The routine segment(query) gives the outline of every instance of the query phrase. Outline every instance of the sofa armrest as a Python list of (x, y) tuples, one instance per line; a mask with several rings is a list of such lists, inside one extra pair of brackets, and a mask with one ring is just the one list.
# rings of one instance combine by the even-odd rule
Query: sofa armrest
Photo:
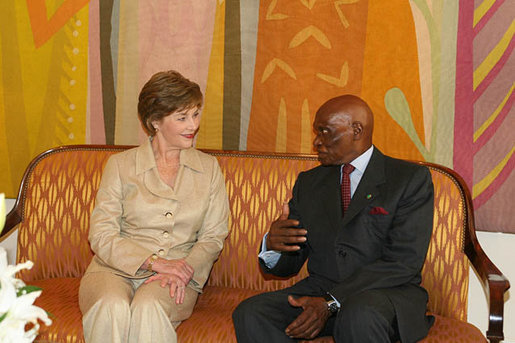
[(505, 292), (510, 288), (510, 284), (508, 280), (488, 257), (482, 248), (476, 236), (476, 229), (474, 219), (474, 212), (473, 201), (468, 186), (462, 177), (455, 171), (446, 167), (436, 164), (428, 162), (418, 162), (419, 164), (427, 166), (440, 172), (450, 178), (461, 194), (461, 209), (463, 217), (462, 228), (463, 232), (462, 241), (462, 251), (466, 256), (478, 275), (487, 299), (489, 308), (489, 323), (486, 335), (490, 342), (498, 342), (504, 339), (503, 329)]
[(487, 333), (488, 340), (492, 343), (497, 343), (504, 339), (503, 327), (504, 315), (504, 294), (510, 288), (510, 284), (508, 280), (488, 257), (482, 248), (476, 236), (476, 229), (474, 219), (474, 210), (472, 198), (469, 190), (465, 182), (460, 176), (456, 174), (456, 178), (460, 185), (465, 201), (465, 211), (466, 215), (465, 224), (465, 238), (464, 251), (478, 275), (480, 279), (488, 301), (489, 311), (489, 321)]
[(488, 257), (481, 247), (475, 234), (475, 230), (469, 230), (469, 239), (466, 239), (465, 251), (481, 282), (488, 301), (489, 311), (489, 321), (487, 333), (487, 337), (490, 342), (498, 342), (504, 339), (503, 329), (504, 309), (504, 295), (511, 285), (508, 280)]

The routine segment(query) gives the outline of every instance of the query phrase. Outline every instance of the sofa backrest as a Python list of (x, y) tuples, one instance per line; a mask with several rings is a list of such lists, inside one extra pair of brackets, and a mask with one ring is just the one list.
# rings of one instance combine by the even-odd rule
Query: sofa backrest
[(470, 199), (465, 195), (466, 186), (453, 171), (437, 165), (428, 163), (420, 163), (429, 167), (434, 185), (434, 207), (433, 232), (425, 262), (422, 271), (422, 284), (429, 294), (429, 302), (428, 307), (431, 312), (447, 317), (458, 319), (463, 321), (467, 321), (467, 311), (469, 276), (469, 261), (465, 251), (465, 241), (467, 232), (469, 216), (467, 203)]
[(318, 165), (316, 158), (310, 155), (296, 155), (253, 153), (212, 151), (208, 151), (217, 158), (225, 177), (228, 195), (231, 208), (230, 227), (230, 232), (219, 260), (214, 266), (208, 284), (215, 286), (225, 286), (267, 291), (280, 289), (292, 285), (308, 274), (305, 266), (297, 276), (287, 279), (281, 279), (262, 274), (258, 264), (257, 257), (262, 238), (271, 223), (280, 215), (283, 203), (291, 198), (291, 190), (299, 172), (306, 170)]
[[(17, 261), (32, 260), (35, 266), (29, 271), (21, 271), (22, 277), (25, 281), (58, 277), (81, 277), (93, 256), (88, 241), (89, 218), (104, 165), (110, 155), (129, 147), (84, 145), (64, 147), (51, 150), (40, 155), (32, 162), (25, 173), (15, 207), (23, 220), (18, 226), (18, 240)], [(272, 154), (218, 151), (206, 151), (217, 158), (224, 174), (231, 208), (230, 233), (219, 259), (214, 266), (207, 285), (246, 288), (265, 291), (278, 289), (290, 285), (307, 275), (305, 267), (296, 277), (283, 280), (261, 274), (256, 257), (262, 237), (269, 225), (279, 215), (282, 203), (290, 198), (293, 184), (300, 171), (309, 169), (319, 164), (313, 155)], [(465, 229), (467, 220), (467, 199), (463, 193), (462, 185), (453, 172), (439, 166), (423, 163), (430, 168), (435, 188), (435, 208), (433, 233), (423, 272), (423, 284), (429, 292), (429, 310), (438, 314), (462, 320), (466, 320), (468, 287), (468, 260), (464, 252)]]
[(105, 163), (111, 154), (124, 150), (120, 147), (70, 146), (50, 150), (36, 157), (28, 167), (23, 178), (17, 202), (20, 202), (22, 221), (18, 228), (17, 261), (31, 260), (35, 263), (32, 269), (20, 271), (24, 281), (61, 277), (79, 277), (83, 275), (93, 256), (88, 241), (89, 220)]

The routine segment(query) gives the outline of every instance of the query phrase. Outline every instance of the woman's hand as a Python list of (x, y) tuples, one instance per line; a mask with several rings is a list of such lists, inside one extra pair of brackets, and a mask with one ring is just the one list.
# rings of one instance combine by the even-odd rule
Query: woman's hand
[(181, 279), (174, 275), (169, 274), (157, 273), (148, 278), (144, 283), (147, 284), (154, 281), (160, 281), (160, 286), (164, 288), (169, 284), (169, 290), (171, 298), (175, 298), (175, 304), (182, 304), (184, 301), (186, 289), (186, 285)]
[(194, 273), (194, 269), (183, 259), (168, 260), (164, 259), (158, 259), (153, 266), (153, 270), (159, 273), (165, 274), (169, 274), (177, 277), (186, 285), (190, 282), (193, 277)]
[(163, 274), (168, 274), (176, 276), (178, 278), (186, 285), (190, 282), (193, 277), (194, 273), (194, 269), (183, 259), (168, 260), (159, 258), (152, 264), (152, 270), (158, 273)]

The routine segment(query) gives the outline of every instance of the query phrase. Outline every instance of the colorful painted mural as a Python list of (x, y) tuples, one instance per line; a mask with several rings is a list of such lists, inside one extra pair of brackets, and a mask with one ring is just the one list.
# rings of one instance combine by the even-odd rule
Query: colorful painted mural
[(382, 151), (396, 157), (440, 163), (458, 171), (468, 183), (474, 199), (477, 226), (482, 230), (515, 233), (515, 221), (511, 201), (515, 188), (515, 112), (513, 108), (515, 83), (514, 31), (515, 2), (506, 0), (265, 0), (131, 1), (109, 0), (27, 0), (23, 1), (3, 1), (0, 6), (0, 191), (15, 198), (24, 169), (31, 159), (44, 150), (61, 145), (90, 143), (139, 144), (145, 137), (137, 119), (137, 96), (142, 85), (152, 74), (160, 70), (175, 69), (199, 84), (205, 95), (201, 126), (196, 144), (199, 148), (310, 153), (313, 136), (311, 125), (316, 110), (327, 98), (346, 93), (358, 94), (369, 103), (376, 115), (375, 144)]

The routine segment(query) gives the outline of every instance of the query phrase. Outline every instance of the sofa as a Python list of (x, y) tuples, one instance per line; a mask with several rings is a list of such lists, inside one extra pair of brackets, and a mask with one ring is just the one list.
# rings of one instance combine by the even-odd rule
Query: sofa
[[(50, 313), (54, 324), (48, 327), (42, 326), (36, 342), (84, 342), (78, 300), (78, 291), (80, 279), (93, 256), (88, 243), (89, 220), (104, 164), (110, 155), (131, 147), (127, 146), (79, 145), (60, 147), (43, 152), (31, 162), (24, 175), (14, 207), (6, 218), (6, 226), (0, 240), (17, 230), (17, 262), (30, 260), (35, 263), (33, 269), (22, 271), (20, 277), (28, 284), (39, 286), (44, 291), (35, 303)], [(262, 274), (258, 265), (257, 254), (261, 239), (270, 224), (279, 214), (282, 202), (290, 197), (292, 187), (298, 172), (317, 166), (316, 156), (309, 155), (205, 150), (217, 158), (224, 174), (231, 208), (230, 232), (218, 261), (214, 264), (209, 280), (198, 300), (191, 318), (183, 322), (177, 329), (179, 342), (236, 342), (231, 316), (233, 310), (241, 300), (261, 292), (275, 290), (291, 285), (307, 275), (305, 267), (294, 277), (287, 279), (275, 278)], [(472, 202), (468, 189), (462, 179), (450, 169), (432, 163), (418, 162), (429, 167), (434, 182), (435, 196), (434, 226), (431, 242), (423, 269), (423, 284), (429, 293), (428, 311), (437, 319), (424, 342), (480, 342), (484, 341), (497, 342), (503, 339), (503, 316), (504, 294), (509, 287), (509, 282), (488, 258), (478, 243), (475, 232)], [(467, 304), (469, 269), (470, 264), (475, 269), (483, 285), (489, 306), (489, 328), (484, 334), (467, 321)]]

